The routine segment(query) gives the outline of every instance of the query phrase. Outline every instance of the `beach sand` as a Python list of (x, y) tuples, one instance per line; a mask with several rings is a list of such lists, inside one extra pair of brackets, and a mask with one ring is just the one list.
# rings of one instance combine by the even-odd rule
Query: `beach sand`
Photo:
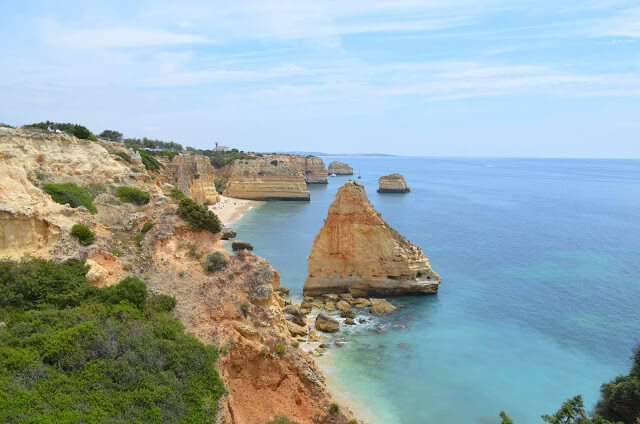
[(229, 224), (238, 219), (245, 213), (254, 206), (262, 203), (258, 201), (232, 198), (224, 196), (220, 196), (220, 200), (216, 204), (209, 206), (209, 209), (216, 214), (224, 225)]

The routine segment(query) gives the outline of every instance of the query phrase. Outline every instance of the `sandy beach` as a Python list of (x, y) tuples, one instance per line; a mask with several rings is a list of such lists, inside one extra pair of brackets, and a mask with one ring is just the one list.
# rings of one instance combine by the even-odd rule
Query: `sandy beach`
[(216, 204), (209, 206), (209, 209), (216, 214), (224, 225), (230, 224), (241, 217), (245, 213), (254, 206), (262, 203), (258, 201), (232, 198), (220, 195), (220, 199)]

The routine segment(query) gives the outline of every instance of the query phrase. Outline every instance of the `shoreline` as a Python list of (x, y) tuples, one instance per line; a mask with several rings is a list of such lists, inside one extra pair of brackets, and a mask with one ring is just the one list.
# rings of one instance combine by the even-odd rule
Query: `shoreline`
[(253, 207), (262, 203), (260, 201), (241, 199), (233, 198), (220, 195), (220, 200), (216, 203), (209, 206), (209, 209), (217, 215), (223, 225), (227, 225), (236, 221), (240, 218)]

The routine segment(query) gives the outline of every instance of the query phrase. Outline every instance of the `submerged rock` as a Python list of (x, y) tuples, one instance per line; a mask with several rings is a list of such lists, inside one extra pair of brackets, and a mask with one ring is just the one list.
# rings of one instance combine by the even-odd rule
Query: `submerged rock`
[(407, 184), (406, 181), (402, 175), (398, 173), (394, 173), (389, 175), (380, 177), (379, 180), (379, 187), (377, 191), (380, 193), (403, 193), (410, 192), (410, 189)]
[(374, 315), (384, 315), (393, 311), (397, 308), (389, 302), (383, 299), (374, 299), (370, 299), (371, 303), (370, 313)]
[(319, 314), (316, 318), (315, 325), (316, 329), (320, 331), (332, 333), (338, 331), (339, 327), (339, 322), (336, 320), (323, 314)]
[[(385, 222), (369, 202), (363, 187), (352, 180), (341, 187), (329, 209), (328, 215), (322, 228), (314, 240), (308, 260), (308, 275), (304, 287), (304, 296), (316, 296), (328, 293), (349, 293), (357, 297), (372, 296), (389, 296), (413, 294), (435, 294), (441, 281), (440, 276), (432, 270), (429, 261), (420, 248), (407, 240)], [(356, 306), (365, 306), (365, 303), (356, 299)]]

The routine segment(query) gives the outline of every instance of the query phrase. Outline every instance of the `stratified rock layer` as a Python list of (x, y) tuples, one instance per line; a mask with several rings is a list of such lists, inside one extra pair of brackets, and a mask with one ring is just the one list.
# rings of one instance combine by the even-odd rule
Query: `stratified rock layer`
[(286, 163), (292, 168), (296, 170), (303, 175), (307, 184), (328, 184), (328, 175), (327, 170), (323, 161), (321, 158), (314, 156), (309, 156), (291, 155), (279, 154), (277, 155), (268, 155), (267, 158), (269, 161), (276, 160)]
[(411, 191), (407, 184), (404, 178), (400, 173), (394, 173), (389, 175), (380, 177), (379, 180), (379, 187), (377, 191), (380, 193), (405, 193)]
[(329, 165), (328, 169), (328, 173), (330, 174), (341, 175), (353, 175), (353, 168), (351, 167), (347, 164), (342, 162), (336, 161), (332, 161)]
[(328, 215), (322, 228), (315, 238), (308, 260), (308, 275), (304, 287), (304, 295), (316, 296), (326, 293), (350, 293), (355, 296), (385, 296), (436, 293), (442, 278), (432, 269), (427, 258), (419, 247), (409, 242), (386, 223), (368, 201), (364, 188), (355, 182), (349, 181), (339, 189), (329, 209)]
[(181, 190), (195, 201), (202, 204), (215, 204), (219, 199), (215, 186), (215, 171), (209, 159), (205, 155), (185, 154), (181, 154), (174, 157), (170, 165), (176, 187)]

